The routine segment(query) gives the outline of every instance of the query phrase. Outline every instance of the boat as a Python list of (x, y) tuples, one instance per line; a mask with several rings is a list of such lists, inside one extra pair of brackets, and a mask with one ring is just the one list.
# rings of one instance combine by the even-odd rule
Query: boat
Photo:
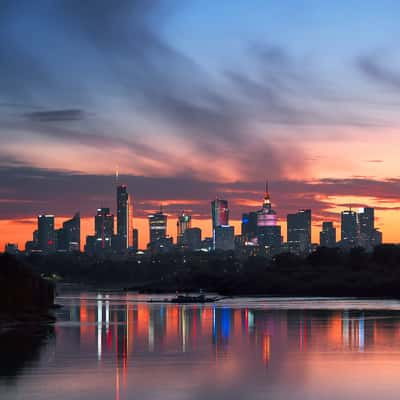
[(182, 304), (191, 303), (210, 303), (220, 300), (217, 298), (213, 298), (207, 297), (203, 294), (201, 294), (196, 296), (188, 295), (178, 295), (175, 297), (169, 300), (170, 303), (178, 303)]

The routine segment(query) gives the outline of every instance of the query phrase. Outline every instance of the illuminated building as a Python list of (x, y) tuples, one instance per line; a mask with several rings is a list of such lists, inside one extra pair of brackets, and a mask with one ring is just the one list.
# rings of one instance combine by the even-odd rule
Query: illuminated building
[(228, 201), (226, 200), (220, 200), (218, 198), (211, 202), (212, 216), (212, 228), (214, 229), (219, 226), (225, 226), (229, 225), (229, 214)]
[(80, 250), (80, 213), (75, 213), (74, 217), (64, 222), (62, 228), (57, 230), (57, 241), (56, 239), (57, 247), (57, 251), (73, 252), (77, 251), (78, 253)]
[(150, 240), (150, 244), (154, 243), (158, 241), (166, 238), (167, 222), (167, 215), (163, 213), (161, 208), (160, 207), (160, 211), (154, 214), (149, 215), (148, 218), (149, 222)]
[(179, 217), (178, 216), (177, 227), (177, 242), (178, 246), (183, 246), (184, 244), (184, 235), (186, 230), (191, 228), (191, 216), (186, 214), (183, 211)]
[(363, 247), (368, 251), (372, 251), (375, 246), (382, 244), (382, 233), (375, 229), (374, 218), (374, 208), (367, 207), (365, 208), (360, 208), (358, 214), (359, 238), (359, 245)]
[(95, 241), (96, 239), (95, 248), (95, 252), (100, 252), (105, 251), (111, 249), (112, 242), (112, 238), (114, 234), (114, 215), (110, 214), (109, 208), (99, 208), (95, 217)]
[(55, 245), (55, 240), (54, 219), (54, 215), (38, 215), (38, 248), (43, 254), (47, 254), (54, 253), (56, 248)]
[(305, 254), (310, 253), (311, 249), (311, 210), (309, 209), (303, 210), (298, 211), (297, 213), (287, 215), (287, 239), (289, 251), (298, 254)]
[[(223, 227), (228, 228), (229, 226), (229, 215), (228, 200), (221, 200), (217, 198), (211, 202), (212, 218), (213, 240), (213, 248), (217, 250), (217, 228)], [(218, 233), (220, 246), (225, 247), (226, 244), (222, 245), (226, 240), (225, 235), (230, 237), (231, 231), (227, 229), (218, 229)], [(232, 244), (234, 249), (234, 235), (233, 233)], [(231, 248), (231, 245), (227, 246)]]
[(276, 226), (277, 224), (277, 217), (276, 213), (272, 208), (270, 197), (268, 189), (268, 183), (266, 183), (266, 189), (264, 198), (263, 202), (263, 206), (261, 210), (257, 212), (257, 226), (258, 230), (263, 227), (272, 226)]
[(214, 250), (221, 250), (225, 251), (234, 250), (235, 246), (235, 242), (234, 227), (226, 225), (217, 226), (214, 230)]
[(320, 246), (327, 247), (335, 247), (336, 245), (336, 228), (334, 228), (333, 223), (334, 222), (327, 221), (322, 223), (322, 230), (320, 233)]
[(201, 229), (199, 228), (193, 227), (195, 228), (190, 228), (186, 229), (183, 236), (183, 240), (186, 247), (191, 251), (198, 250), (202, 247), (201, 244)]
[(263, 205), (262, 209), (257, 212), (257, 233), (258, 243), (262, 252), (268, 255), (274, 255), (280, 252), (281, 248), (282, 239), (281, 232), (281, 227), (277, 225), (277, 217), (276, 213), (272, 208), (268, 187), (268, 181), (266, 184), (265, 197), (264, 195)]
[(250, 241), (255, 238), (256, 238), (257, 234), (257, 223), (258, 213), (256, 212), (248, 212), (250, 213), (246, 213), (242, 214), (242, 222), (241, 229), (243, 238), (244, 237), (245, 241)]
[(131, 210), (130, 197), (126, 185), (118, 185), (117, 188), (117, 230), (118, 246), (120, 251), (126, 251), (130, 244), (130, 236), (131, 232), (130, 223), (132, 211)]
[(358, 245), (358, 231), (357, 216), (356, 212), (351, 210), (346, 210), (341, 213), (341, 246), (347, 248), (354, 247)]
[(201, 249), (204, 251), (210, 251), (213, 249), (214, 245), (214, 237), (207, 237), (203, 239), (201, 243)]

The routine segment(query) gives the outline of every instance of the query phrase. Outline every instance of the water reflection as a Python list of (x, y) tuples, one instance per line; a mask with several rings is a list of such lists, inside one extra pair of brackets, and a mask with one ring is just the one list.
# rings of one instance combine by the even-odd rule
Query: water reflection
[(56, 326), (56, 341), (47, 345), (54, 347), (54, 354), (50, 359), (43, 356), (27, 371), (20, 372), (20, 379), (15, 391), (8, 389), (5, 399), (31, 398), (50, 399), (56, 395), (61, 399), (85, 398), (98, 400), (103, 399), (150, 398), (154, 399), (199, 398), (252, 398), (297, 399), (375, 398), (378, 393), (385, 398), (396, 398), (400, 385), (396, 377), (400, 370), (400, 312), (396, 310), (312, 310), (268, 309), (267, 303), (265, 309), (234, 306), (157, 304), (125, 301), (100, 294), (91, 298), (86, 295), (66, 301)]

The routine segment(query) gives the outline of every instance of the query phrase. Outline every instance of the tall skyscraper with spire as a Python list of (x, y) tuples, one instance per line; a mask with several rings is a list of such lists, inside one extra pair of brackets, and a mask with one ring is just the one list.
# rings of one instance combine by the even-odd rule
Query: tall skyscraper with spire
[(277, 217), (276, 213), (272, 208), (269, 191), (268, 182), (269, 181), (266, 181), (265, 190), (265, 194), (263, 202), (263, 206), (261, 210), (259, 212), (258, 210), (257, 221), (257, 226), (259, 227), (272, 226), (276, 226), (277, 224)]
[(130, 196), (127, 190), (127, 185), (117, 185), (117, 234), (119, 246), (121, 251), (125, 251), (130, 246), (131, 226), (130, 222), (132, 216)]
[(281, 232), (281, 227), (277, 223), (277, 216), (276, 212), (272, 208), (271, 200), (270, 198), (268, 181), (266, 181), (265, 192), (262, 209), (257, 212), (257, 233), (258, 243), (263, 253), (269, 255), (273, 255), (277, 254), (280, 250), (282, 241)]

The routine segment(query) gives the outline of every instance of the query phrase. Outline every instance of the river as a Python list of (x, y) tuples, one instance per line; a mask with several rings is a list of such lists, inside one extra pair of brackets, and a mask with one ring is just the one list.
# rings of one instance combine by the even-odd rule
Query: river
[[(24, 329), (4, 337), (0, 365), (0, 396), (2, 400), (34, 399), (47, 400), (87, 399), (91, 400), (130, 399), (152, 400), (185, 399), (239, 399), (333, 399), (398, 399), (400, 390), (400, 301), (383, 300), (280, 298), (242, 298), (226, 299), (215, 304), (195, 305), (176, 305), (161, 302), (165, 296), (153, 296), (88, 292), (62, 295), (56, 301), (64, 307), (56, 311), (57, 323), (43, 331)], [(161, 301), (149, 303), (149, 298)]]

